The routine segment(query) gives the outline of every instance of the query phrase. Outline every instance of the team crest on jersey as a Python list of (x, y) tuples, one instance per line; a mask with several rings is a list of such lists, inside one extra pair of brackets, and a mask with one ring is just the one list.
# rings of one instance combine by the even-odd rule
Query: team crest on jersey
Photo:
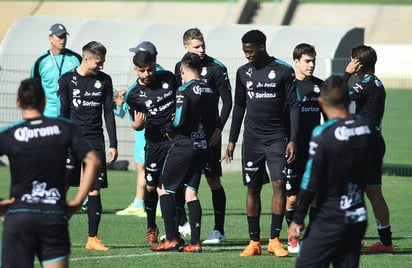
[(320, 89), (318, 85), (314, 85), (314, 87), (313, 91), (316, 93), (320, 93)]
[(206, 76), (208, 72), (207, 73), (207, 68), (205, 67), (203, 67), (201, 71), (201, 76)]
[(102, 86), (101, 82), (98, 80), (96, 80), (94, 87), (98, 89), (100, 89)]
[(274, 79), (276, 76), (276, 74), (274, 70), (271, 70), (268, 75), (269, 80), (270, 79)]
[(164, 89), (168, 89), (169, 88), (169, 84), (165, 82), (162, 83), (162, 88)]

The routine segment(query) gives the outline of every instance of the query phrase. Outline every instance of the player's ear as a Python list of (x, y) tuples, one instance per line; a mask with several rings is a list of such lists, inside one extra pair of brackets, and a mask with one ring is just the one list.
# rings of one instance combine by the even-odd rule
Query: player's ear
[(18, 98), (16, 98), (16, 106), (17, 108), (21, 108), (21, 104)]

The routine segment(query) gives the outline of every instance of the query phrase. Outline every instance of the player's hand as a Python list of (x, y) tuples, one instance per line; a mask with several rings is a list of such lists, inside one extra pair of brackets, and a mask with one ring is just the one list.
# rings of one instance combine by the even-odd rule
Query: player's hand
[(119, 91), (115, 90), (114, 89), (113, 96), (114, 102), (115, 102), (117, 106), (122, 106), (124, 102), (124, 98), (126, 91), (125, 89), (120, 89)]
[(116, 148), (109, 148), (109, 163), (111, 164), (116, 161), (118, 156), (118, 152)]
[(0, 215), (4, 215), (7, 210), (9, 206), (10, 205), (14, 203), (15, 199), (13, 196), (12, 198), (8, 199), (4, 199), (0, 200)]
[(212, 136), (209, 140), (208, 142), (210, 146), (214, 146), (218, 144), (221, 138), (221, 130), (218, 128), (216, 128)]
[(136, 111), (134, 111), (134, 116), (132, 124), (132, 128), (135, 130), (142, 130), (144, 128), (144, 124), (146, 120), (146, 115), (144, 113)]
[(225, 153), (220, 160), (221, 162), (224, 161), (226, 163), (231, 163), (231, 162), (233, 159), (233, 155), (235, 147), (235, 143), (233, 142), (229, 142), (229, 144), (227, 146)]
[(346, 72), (350, 74), (354, 74), (359, 71), (362, 66), (362, 65), (358, 59), (351, 59), (351, 60), (346, 67), (345, 72)]
[(298, 239), (300, 237), (302, 230), (303, 232), (304, 226), (305, 225), (299, 225), (292, 221), (289, 226), (288, 229), (288, 237), (293, 237)]
[(289, 142), (287, 145), (285, 155), (288, 164), (289, 164), (294, 161), (297, 152), (296, 151), (296, 146), (295, 142)]

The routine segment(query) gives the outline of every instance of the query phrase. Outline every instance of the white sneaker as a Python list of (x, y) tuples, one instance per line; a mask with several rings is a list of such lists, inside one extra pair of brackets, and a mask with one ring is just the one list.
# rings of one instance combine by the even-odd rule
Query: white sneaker
[(185, 222), (183, 226), (178, 226), (178, 232), (183, 236), (191, 235), (191, 230), (189, 222)]
[(299, 244), (299, 240), (296, 238), (289, 238), (288, 241), (288, 252), (291, 253), (299, 253), (300, 248)]
[(226, 236), (219, 231), (214, 229), (207, 239), (202, 242), (205, 244), (215, 244), (226, 241)]

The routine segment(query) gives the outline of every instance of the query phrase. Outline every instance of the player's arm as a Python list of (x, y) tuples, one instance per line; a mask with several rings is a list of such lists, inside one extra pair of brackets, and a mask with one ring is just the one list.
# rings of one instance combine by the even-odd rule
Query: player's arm
[(109, 138), (109, 163), (116, 161), (118, 155), (117, 148), (117, 140), (116, 125), (113, 108), (113, 88), (111, 78), (109, 78), (104, 91), (103, 107), (104, 117), (106, 127)]
[(216, 80), (216, 82), (220, 97), (222, 101), (222, 105), (220, 113), (220, 119), (221, 129), (222, 131), (229, 117), (230, 113), (232, 109), (233, 102), (232, 101), (232, 95), (230, 81), (228, 77), (228, 73), (226, 68), (220, 67), (222, 68), (219, 68), (220, 71), (218, 76)]
[(71, 98), (69, 94), (69, 87), (67, 83), (66, 84), (65, 76), (63, 76), (59, 78), (58, 83), (58, 89), (57, 93), (60, 103), (60, 115), (61, 117), (70, 118), (70, 106)]
[(297, 146), (298, 130), (300, 113), (298, 103), (296, 92), (296, 80), (294, 75), (294, 71), (291, 67), (286, 75), (285, 88), (287, 96), (286, 97), (286, 101), (289, 108), (290, 128), (290, 139), (287, 145), (285, 155), (287, 162), (290, 163), (295, 159), (297, 151)]
[(84, 162), (83, 168), (82, 179), (80, 185), (76, 194), (74, 198), (67, 202), (69, 214), (72, 214), (80, 209), (83, 202), (91, 188), (98, 173), (99, 168), (101, 163), (97, 154), (95, 150), (91, 150), (86, 153), (82, 161)]
[(233, 110), (232, 115), (232, 119), (230, 131), (229, 136), (229, 142), (233, 142), (236, 143), (240, 134), (241, 126), (244, 116), (246, 109), (246, 89), (241, 80), (239, 76), (239, 72), (238, 70), (236, 77), (236, 81), (235, 94)]

